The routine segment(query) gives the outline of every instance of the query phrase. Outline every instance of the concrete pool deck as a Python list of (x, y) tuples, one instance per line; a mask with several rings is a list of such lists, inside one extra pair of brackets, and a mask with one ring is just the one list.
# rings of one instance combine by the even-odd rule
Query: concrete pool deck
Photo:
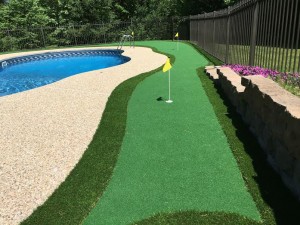
[[(155, 53), (150, 48), (137, 47), (133, 48), (125, 47), (123, 55), (132, 58), (129, 62), (118, 66), (84, 73), (69, 77), (49, 85), (11, 95), (0, 97), (0, 155), (0, 224), (17, 224), (26, 218), (40, 205), (44, 203), (53, 192), (65, 179), (77, 163), (91, 141), (101, 119), (102, 114), (109, 96), (115, 88), (124, 81), (139, 74), (155, 69), (164, 64), (167, 56)], [(73, 49), (62, 49), (28, 52), (0, 55), (0, 60), (9, 58), (37, 53), (70, 50), (79, 50), (79, 48)], [(105, 48), (82, 48), (85, 49), (115, 49), (115, 47), (107, 47)]]

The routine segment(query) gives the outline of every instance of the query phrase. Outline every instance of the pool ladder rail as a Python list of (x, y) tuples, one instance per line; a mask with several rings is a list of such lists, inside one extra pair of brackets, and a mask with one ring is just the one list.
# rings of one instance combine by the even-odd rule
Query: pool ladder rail
[(134, 48), (135, 43), (134, 42), (134, 35), (123, 35), (121, 38), (121, 39), (117, 48), (118, 49), (122, 49), (123, 46), (126, 41), (129, 41), (130, 43), (130, 47)]
[(8, 63), (5, 61), (4, 60), (1, 64), (1, 68), (3, 69), (8, 66)]

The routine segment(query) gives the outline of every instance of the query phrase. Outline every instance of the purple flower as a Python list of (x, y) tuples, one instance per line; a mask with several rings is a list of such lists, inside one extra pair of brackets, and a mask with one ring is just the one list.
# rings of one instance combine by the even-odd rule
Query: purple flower
[(230, 65), (225, 65), (229, 67), (237, 73), (243, 76), (256, 75), (260, 75), (265, 77), (269, 77), (269, 76), (273, 77), (278, 75), (280, 74), (278, 71), (265, 68), (257, 67), (259, 66), (247, 66), (236, 64), (228, 64)]
[(242, 76), (259, 75), (260, 75), (266, 78), (268, 77), (275, 81), (279, 81), (285, 83), (283, 84), (288, 84), (300, 88), (300, 74), (298, 73), (286, 73), (288, 72), (282, 73), (271, 69), (259, 67), (260, 66), (248, 66), (237, 64), (229, 64), (224, 66), (230, 68)]

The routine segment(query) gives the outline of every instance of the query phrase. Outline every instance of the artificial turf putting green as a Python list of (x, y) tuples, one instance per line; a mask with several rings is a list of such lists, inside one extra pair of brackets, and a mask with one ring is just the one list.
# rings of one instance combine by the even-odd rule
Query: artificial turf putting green
[(156, 48), (161, 51), (174, 55), (176, 59), (171, 72), (171, 97), (174, 102), (170, 104), (155, 100), (159, 97), (168, 98), (168, 78), (167, 73), (157, 72), (139, 84), (133, 93), (129, 102), (126, 130), (119, 158), (110, 182), (101, 198), (84, 222), (85, 225), (92, 224), (128, 224), (145, 219), (159, 213), (164, 213), (193, 210), (202, 211), (236, 213), (254, 220), (260, 220), (260, 215), (250, 195), (247, 191), (236, 162), (228, 145), (227, 140), (218, 122), (211, 105), (202, 87), (196, 71), (198, 67), (206, 65), (208, 61), (189, 45), (180, 43), (178, 52), (174, 42), (153, 41), (149, 42), (136, 43)]

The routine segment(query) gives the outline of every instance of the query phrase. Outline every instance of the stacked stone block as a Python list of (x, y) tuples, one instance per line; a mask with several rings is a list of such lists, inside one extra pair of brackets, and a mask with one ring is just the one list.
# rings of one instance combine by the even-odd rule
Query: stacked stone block
[(268, 160), (273, 167), (281, 176), (286, 185), (300, 198), (300, 98), (290, 93), (279, 86), (276, 82), (258, 75), (242, 77), (227, 67), (223, 67), (218, 69), (209, 69), (206, 73), (211, 73), (216, 70), (219, 76), (219, 82), (220, 86), (229, 99), (236, 108), (238, 112), (249, 126), (267, 155)]

